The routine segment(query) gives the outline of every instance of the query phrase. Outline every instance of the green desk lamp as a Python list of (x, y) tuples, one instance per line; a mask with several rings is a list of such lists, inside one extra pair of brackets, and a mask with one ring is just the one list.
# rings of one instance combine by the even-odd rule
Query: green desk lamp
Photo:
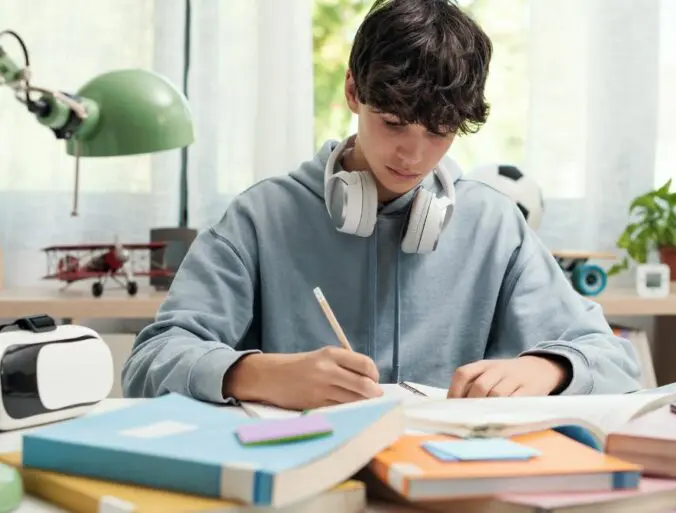
[(0, 31), (0, 38), (4, 35), (13, 35), (22, 47), (25, 62), (23, 67), (16, 64), (0, 46), (0, 85), (7, 85), (15, 91), (17, 100), (24, 104), (39, 122), (53, 131), (56, 138), (65, 140), (67, 153), (76, 157), (75, 176), (75, 193), (73, 215), (77, 215), (77, 199), (79, 176), (79, 157), (104, 157), (142, 154), (186, 147), (194, 141), (193, 125), (187, 98), (165, 78), (151, 71), (136, 69), (112, 71), (96, 77), (86, 84), (74, 95), (31, 85), (29, 53), (22, 39), (13, 30)]

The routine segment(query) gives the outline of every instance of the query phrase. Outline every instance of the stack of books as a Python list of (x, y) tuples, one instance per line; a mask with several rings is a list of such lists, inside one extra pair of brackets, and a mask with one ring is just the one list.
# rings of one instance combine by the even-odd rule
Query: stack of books
[(208, 404), (173, 393), (126, 407), (45, 426), (25, 434), (21, 453), (1, 455), (0, 460), (20, 470), (26, 490), (70, 511), (151, 512), (207, 511), (352, 513), (378, 511), (367, 497), (411, 511), (518, 513), (629, 511), (636, 506), (643, 513), (676, 510), (676, 405), (676, 393), (516, 398), (452, 399), (427, 392), (422, 400), (411, 401), (397, 390), (396, 396), (303, 412), (248, 408), (249, 417), (232, 408)]
[(363, 479), (385, 499), (418, 507), (420, 511), (436, 511), (470, 513), (588, 513), (606, 511), (676, 512), (676, 392), (609, 395), (500, 398), (445, 400), (411, 404), (406, 409), (406, 427), (428, 433), (405, 434), (391, 446), (377, 455), (368, 466)]
[(90, 415), (42, 427), (24, 435), (21, 453), (0, 455), (1, 460), (20, 469), (27, 491), (70, 511), (81, 512), (143, 512), (234, 511), (241, 513), (252, 511), (355, 513), (365, 510), (366, 498), (364, 484), (350, 478), (368, 463), (378, 452), (397, 440), (404, 430), (403, 409), (397, 401), (368, 402), (334, 412), (311, 413), (291, 420), (251, 419), (228, 407), (220, 407), (175, 394), (170, 394), (115, 410)]

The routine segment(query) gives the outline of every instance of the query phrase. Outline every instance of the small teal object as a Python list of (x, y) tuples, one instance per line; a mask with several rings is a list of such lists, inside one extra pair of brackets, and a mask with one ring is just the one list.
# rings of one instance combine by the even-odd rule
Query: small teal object
[(595, 296), (601, 293), (605, 288), (607, 284), (607, 274), (600, 266), (591, 264), (585, 264), (574, 269), (572, 273), (572, 284), (576, 291), (585, 296)]
[(580, 443), (590, 447), (600, 452), (603, 452), (603, 448), (594, 437), (588, 429), (577, 425), (564, 425), (553, 428), (554, 430)]
[(492, 461), (527, 460), (541, 455), (540, 451), (528, 446), (503, 438), (476, 438), (472, 439), (445, 441), (435, 441), (423, 443), (422, 447), (433, 456), (442, 461)]
[(4, 464), (0, 464), (0, 513), (5, 513), (13, 511), (20, 507), (23, 496), (23, 484), (19, 472), (14, 468)]

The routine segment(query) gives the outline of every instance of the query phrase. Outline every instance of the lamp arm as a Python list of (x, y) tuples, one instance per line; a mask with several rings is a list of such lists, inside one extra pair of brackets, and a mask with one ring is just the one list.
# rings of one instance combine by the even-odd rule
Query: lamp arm
[[(74, 137), (77, 151), (75, 162), (75, 183), (74, 202), (72, 215), (77, 216), (79, 180), (79, 140), (88, 136), (95, 130), (99, 119), (99, 109), (96, 103), (86, 98), (80, 98), (57, 91), (31, 85), (30, 81), (31, 77), (29, 56), (27, 48), (21, 37), (16, 33), (10, 30), (0, 31), (0, 38), (4, 35), (12, 35), (19, 43), (24, 53), (24, 67), (20, 66), (13, 61), (4, 49), (0, 45), (0, 86), (7, 85), (15, 91), (16, 99), (25, 105), (29, 111), (35, 115), (38, 122), (50, 128), (58, 139), (70, 139)], [(41, 95), (37, 100), (33, 100), (31, 93), (40, 93)]]
[[(4, 35), (12, 35), (22, 47), (24, 55), (24, 67), (20, 66), (13, 61), (4, 49), (0, 45), (0, 85), (7, 85), (15, 91), (17, 100), (25, 104), (28, 110), (35, 115), (38, 122), (50, 128), (58, 139), (69, 139), (75, 136), (79, 138), (85, 137), (93, 131), (99, 121), (99, 112), (98, 105), (94, 102), (85, 98), (80, 98), (57, 91), (41, 87), (37, 87), (30, 84), (31, 77), (28, 51), (25, 44), (19, 35), (12, 31), (8, 30), (0, 32), (0, 38)], [(36, 100), (32, 99), (31, 93), (39, 93), (42, 95)]]

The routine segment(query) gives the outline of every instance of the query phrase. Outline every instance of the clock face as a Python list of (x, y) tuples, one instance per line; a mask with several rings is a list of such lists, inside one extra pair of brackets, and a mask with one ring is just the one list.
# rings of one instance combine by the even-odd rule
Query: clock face
[(647, 288), (658, 288), (662, 285), (663, 277), (661, 273), (655, 272), (650, 272), (646, 274), (645, 284)]

